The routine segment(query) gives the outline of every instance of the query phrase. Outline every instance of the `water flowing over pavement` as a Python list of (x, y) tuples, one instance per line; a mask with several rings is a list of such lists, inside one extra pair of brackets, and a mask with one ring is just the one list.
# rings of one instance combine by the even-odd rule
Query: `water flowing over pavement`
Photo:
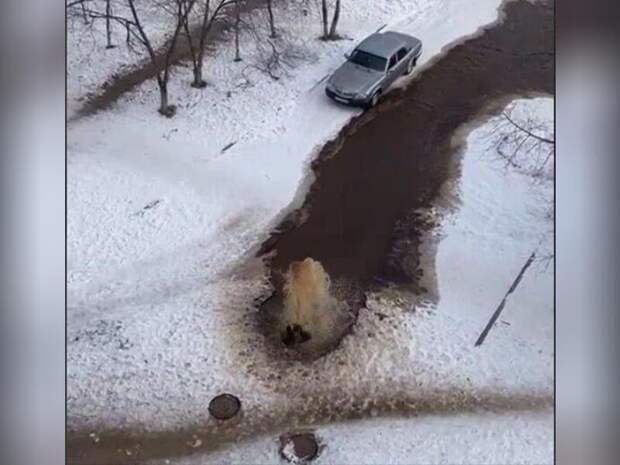
[[(490, 27), (481, 35), (456, 46), (432, 64), (406, 89), (391, 93), (378, 108), (359, 117), (342, 130), (339, 137), (324, 148), (313, 167), (317, 178), (302, 209), (305, 222), (288, 221), (262, 251), (277, 251), (271, 262), (273, 270), (284, 270), (290, 261), (310, 256), (321, 261), (334, 280), (351, 282), (361, 291), (378, 279), (399, 282), (415, 281), (419, 275), (415, 251), (427, 227), (413, 212), (430, 206), (445, 182), (459, 171), (454, 149), (448, 144), (455, 129), (488, 110), (488, 104), (515, 95), (535, 92), (554, 93), (553, 8), (546, 5), (517, 1), (505, 5), (506, 21)], [(87, 431), (69, 433), (68, 438), (68, 464), (128, 464), (153, 459), (173, 458), (199, 452), (210, 452), (244, 438), (263, 433), (279, 432), (292, 424), (361, 418), (370, 414), (371, 410), (382, 415), (450, 411), (452, 406), (443, 404), (444, 395), (434, 398), (368, 399), (368, 392), (351, 393), (362, 407), (334, 413), (328, 394), (316, 409), (324, 415), (306, 415), (302, 398), (269, 417), (258, 417), (250, 421), (252, 412), (225, 427), (217, 425), (194, 425), (186, 430), (147, 434), (113, 431), (101, 432), (96, 443)], [(549, 397), (505, 396), (493, 394), (468, 398), (458, 391), (451, 394), (459, 408), (474, 409), (489, 405), (497, 411), (544, 408), (553, 404)], [(204, 435), (205, 440), (196, 447), (186, 442), (194, 434)]]
[(270, 261), (275, 288), (280, 291), (282, 283), (280, 277), (291, 262), (309, 257), (321, 262), (342, 295), (356, 311), (363, 303), (363, 293), (373, 284), (390, 282), (410, 285), (416, 291), (434, 291), (416, 285), (424, 273), (432, 274), (434, 270), (422, 267), (418, 249), (424, 235), (433, 225), (420, 212), (432, 205), (446, 181), (458, 176), (458, 159), (454, 155), (457, 150), (451, 144), (453, 133), (459, 126), (480, 116), (501, 110), (508, 99), (516, 95), (554, 92), (553, 7), (546, 4), (532, 4), (524, 2), (510, 2), (505, 5), (506, 21), (485, 31), (481, 36), (456, 46), (427, 69), (405, 89), (392, 92), (378, 107), (354, 119), (342, 130), (337, 138), (326, 145), (312, 166), (316, 179), (301, 209), (292, 213), (279, 227), (260, 252), (276, 254)]

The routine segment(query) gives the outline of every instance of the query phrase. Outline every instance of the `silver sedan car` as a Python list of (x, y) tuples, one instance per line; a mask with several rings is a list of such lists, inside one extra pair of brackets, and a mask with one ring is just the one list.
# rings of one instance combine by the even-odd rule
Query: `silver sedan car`
[(345, 55), (347, 61), (336, 70), (329, 78), (325, 90), (327, 95), (338, 102), (369, 107), (375, 106), (380, 97), (399, 76), (411, 73), (422, 51), (422, 42), (417, 38), (401, 33), (390, 31), (374, 33), (361, 42), (350, 55)]

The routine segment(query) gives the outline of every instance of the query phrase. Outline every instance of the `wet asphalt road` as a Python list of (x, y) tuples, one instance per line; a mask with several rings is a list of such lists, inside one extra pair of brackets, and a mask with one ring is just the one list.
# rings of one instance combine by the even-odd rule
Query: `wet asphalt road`
[(420, 292), (417, 282), (424, 273), (434, 272), (421, 266), (419, 249), (425, 234), (434, 225), (417, 212), (431, 207), (448, 180), (459, 177), (458, 149), (450, 145), (452, 137), (459, 126), (500, 110), (507, 99), (517, 95), (554, 93), (554, 31), (553, 4), (533, 4), (519, 0), (505, 5), (506, 22), (489, 28), (481, 35), (452, 48), (442, 57), (430, 65), (405, 89), (389, 93), (379, 106), (352, 120), (335, 139), (327, 144), (312, 165), (316, 178), (301, 209), (290, 215), (264, 245), (260, 254), (275, 253), (275, 257), (269, 260), (277, 300), (282, 283), (280, 276), (292, 261), (311, 257), (321, 262), (344, 299), (348, 299), (353, 311), (363, 303), (363, 295), (367, 288), (389, 282), (407, 285)]

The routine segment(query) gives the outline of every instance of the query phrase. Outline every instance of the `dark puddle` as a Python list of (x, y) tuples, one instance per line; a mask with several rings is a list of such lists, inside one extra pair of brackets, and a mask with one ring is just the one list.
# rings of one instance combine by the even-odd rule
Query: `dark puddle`
[(311, 166), (315, 179), (302, 207), (288, 215), (262, 247), (260, 254), (270, 254), (267, 259), (275, 292), (259, 313), (264, 322), (261, 328), (273, 339), (269, 332), (281, 306), (282, 275), (291, 262), (309, 257), (320, 261), (334, 283), (335, 296), (348, 302), (353, 317), (363, 304), (365, 292), (390, 284), (402, 285), (416, 294), (436, 295), (436, 290), (422, 287), (423, 275), (434, 275), (433, 260), (422, 263), (420, 249), (425, 236), (434, 226), (432, 218), (425, 214), (437, 201), (448, 181), (459, 176), (458, 148), (452, 142), (456, 129), (466, 123), (500, 110), (508, 97), (534, 93), (554, 94), (554, 37), (552, 4), (533, 4), (519, 0), (504, 5), (505, 22), (490, 27), (477, 37), (455, 46), (424, 70), (407, 88), (391, 92), (378, 107), (355, 118), (341, 131), (337, 138), (327, 143)]

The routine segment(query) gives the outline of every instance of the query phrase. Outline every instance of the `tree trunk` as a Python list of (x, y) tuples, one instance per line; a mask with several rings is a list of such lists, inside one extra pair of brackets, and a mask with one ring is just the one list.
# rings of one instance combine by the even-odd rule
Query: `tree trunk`
[(322, 0), (322, 6), (321, 4), (322, 12), (323, 34), (322, 38), (327, 39), (328, 37), (328, 17), (327, 0)]
[[(182, 25), (177, 18), (177, 25), (169, 47), (166, 53), (165, 64), (165, 68), (163, 74), (157, 71), (157, 82), (160, 93), (160, 106), (158, 110), (160, 114), (169, 117), (173, 116), (174, 112), (174, 107), (170, 108), (168, 104), (168, 88), (167, 90), (169, 61), (171, 54), (175, 46), (179, 31)], [(135, 0), (126, 0), (131, 11), (134, 22), (142, 43), (148, 52), (152, 66), (157, 69), (158, 65), (157, 60), (157, 56), (147, 35), (140, 20), (135, 4)]]
[(193, 65), (193, 73), (194, 79), (191, 86), (195, 88), (202, 88), (206, 87), (206, 83), (203, 79), (203, 73), (202, 58)]
[(189, 25), (189, 21), (187, 16), (183, 22), (183, 29), (186, 37), (192, 63), (193, 74), (194, 76), (194, 80), (191, 85), (193, 87), (197, 87), (197, 85), (202, 80), (197, 77), (199, 64), (198, 57), (199, 54), (193, 39)]
[(168, 95), (167, 82), (161, 79), (157, 79), (158, 84), (160, 93), (160, 103), (159, 112), (163, 115), (167, 115), (169, 107), (168, 102)]
[(269, 19), (270, 33), (270, 38), (275, 38), (277, 37), (277, 33), (275, 28), (274, 19), (274, 15), (272, 5), (272, 0), (267, 0), (267, 7)]
[(198, 46), (193, 68), (194, 80), (191, 86), (195, 88), (204, 88), (207, 84), (203, 79), (203, 64), (207, 35), (211, 27), (213, 22), (219, 11), (224, 0), (220, 0), (220, 5), (218, 5), (211, 16), (211, 7), (210, 0), (206, 0), (204, 6), (205, 9), (203, 13)]
[(339, 20), (340, 12), (340, 8), (341, 4), (340, 0), (336, 0), (334, 15), (332, 21), (330, 29), (329, 36), (330, 39), (334, 39), (338, 38), (337, 31), (337, 25)]
[(235, 56), (234, 61), (237, 62), (241, 61), (239, 39), (239, 31), (241, 12), (241, 7), (240, 0), (236, 0), (236, 9), (235, 32)]
[(110, 0), (106, 0), (106, 30), (107, 42), (106, 49), (110, 49), (115, 47), (114, 46), (111, 41), (111, 5)]
[(88, 18), (84, 2), (81, 2), (81, 8), (84, 24), (89, 25)]

